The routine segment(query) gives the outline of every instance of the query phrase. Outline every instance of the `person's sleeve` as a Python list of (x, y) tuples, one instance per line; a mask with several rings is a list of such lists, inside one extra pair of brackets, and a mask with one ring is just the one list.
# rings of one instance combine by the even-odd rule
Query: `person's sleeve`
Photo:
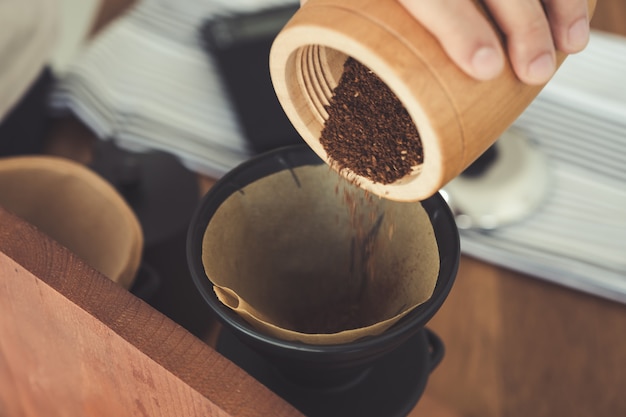
[(2, 0), (0, 6), (0, 123), (36, 79), (44, 67), (48, 63), (53, 52), (57, 36), (58, 24), (58, 2), (54, 0)]

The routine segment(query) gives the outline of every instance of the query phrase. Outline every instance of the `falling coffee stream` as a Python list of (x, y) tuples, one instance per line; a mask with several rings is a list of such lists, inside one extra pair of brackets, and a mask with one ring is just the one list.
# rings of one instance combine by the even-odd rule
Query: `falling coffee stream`
[[(368, 285), (374, 278), (374, 260), (373, 256), (376, 248), (376, 244), (383, 221), (384, 217), (384, 213), (377, 214), (375, 210), (376, 206), (373, 201), (371, 195), (366, 194), (363, 201), (360, 203), (355, 195), (354, 191), (346, 188), (344, 191), (343, 199), (349, 209), (349, 217), (352, 230), (354, 234), (351, 244), (350, 255), (350, 272), (354, 278), (360, 280), (359, 290), (355, 299), (355, 303), (362, 303), (367, 290)], [(373, 221), (375, 216), (377, 219), (368, 231), (366, 226)], [(369, 220), (363, 217), (368, 216)], [(360, 211), (366, 211), (362, 214)]]
[[(329, 116), (321, 133), (320, 142), (329, 156), (334, 167), (340, 170), (347, 169), (361, 176), (383, 184), (392, 183), (411, 173), (414, 168), (423, 162), (422, 143), (416, 127), (406, 109), (386, 84), (369, 69), (351, 57), (344, 63), (344, 71), (326, 109)], [(383, 243), (380, 238), (383, 219), (388, 226), (387, 237), (392, 240), (394, 219), (376, 209), (380, 207), (369, 193), (357, 193), (358, 189), (347, 187), (343, 191), (343, 199), (349, 211), (349, 219), (353, 234), (350, 251), (350, 279), (358, 281), (358, 290), (340, 297), (336, 300), (325, 300), (314, 314), (307, 314), (298, 320), (301, 331), (308, 333), (331, 333), (370, 325), (380, 320), (378, 305), (395, 290), (385, 284), (386, 277), (375, 277), (375, 255)], [(340, 187), (339, 182), (335, 189), (338, 194)]]
[[(421, 140), (415, 124), (402, 103), (383, 81), (368, 68), (350, 56), (344, 64), (344, 70), (330, 100), (330, 104), (326, 108), (328, 116), (321, 134), (320, 141), (333, 163), (339, 170), (347, 169), (373, 181), (385, 184), (391, 183), (411, 173), (414, 167), (423, 163), (423, 152)], [(369, 211), (369, 216), (378, 216), (378, 218), (362, 219), (357, 210), (359, 202), (346, 188), (343, 199), (350, 209), (350, 219), (354, 235), (351, 247), (351, 273), (360, 277), (361, 283), (356, 302), (361, 306), (374, 279), (374, 255), (384, 215), (376, 213), (376, 206), (367, 192), (360, 207), (361, 211)], [(389, 225), (388, 238), (393, 234), (393, 219), (386, 219)], [(374, 223), (370, 230), (365, 230), (368, 225)]]

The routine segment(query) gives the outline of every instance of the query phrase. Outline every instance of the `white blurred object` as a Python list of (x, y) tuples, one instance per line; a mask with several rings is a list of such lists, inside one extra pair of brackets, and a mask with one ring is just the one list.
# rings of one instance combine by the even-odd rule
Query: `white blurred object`
[(51, 65), (55, 73), (62, 73), (74, 58), (82, 46), (94, 21), (96, 15), (101, 5), (102, 0), (57, 0), (60, 9), (59, 13), (61, 23), (57, 42), (53, 53)]
[(567, 59), (553, 79), (513, 125), (535, 141), (547, 158), (550, 174), (549, 193), (545, 201), (524, 221), (491, 230), (461, 230), (461, 246), (464, 253), (487, 261), (573, 288), (620, 302), (626, 302), (626, 39), (618, 36), (592, 31), (590, 43), (584, 51)]
[(1, 0), (0, 5), (0, 123), (19, 100), (49, 62), (54, 50), (58, 27), (58, 3), (53, 0)]
[(460, 176), (448, 183), (445, 187), (449, 205), (453, 209), (458, 227), (462, 229), (478, 228), (488, 230), (522, 221), (537, 210), (548, 194), (550, 181), (550, 173), (546, 158), (538, 147), (519, 129), (509, 129), (497, 140), (495, 159), (487, 164), (484, 172), (476, 176)]

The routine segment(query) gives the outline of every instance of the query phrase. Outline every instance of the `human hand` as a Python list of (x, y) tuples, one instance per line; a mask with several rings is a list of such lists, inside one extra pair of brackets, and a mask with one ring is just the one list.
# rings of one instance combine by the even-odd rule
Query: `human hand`
[[(556, 60), (555, 49), (568, 53), (576, 53), (585, 48), (589, 38), (589, 19), (586, 0), (484, 0), (485, 6), (504, 35), (507, 51), (513, 70), (522, 82), (533, 85), (546, 83), (556, 71)], [(467, 74), (478, 80), (489, 80), (500, 74), (504, 65), (505, 53), (497, 35), (485, 17), (471, 0), (398, 0), (402, 5), (429, 31), (437, 38), (450, 58)]]

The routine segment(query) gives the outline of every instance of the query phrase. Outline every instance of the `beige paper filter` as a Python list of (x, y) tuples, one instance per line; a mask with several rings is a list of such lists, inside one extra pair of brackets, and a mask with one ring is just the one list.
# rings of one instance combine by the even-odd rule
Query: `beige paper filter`
[(144, 241), (141, 225), (132, 209), (117, 190), (103, 178), (87, 167), (64, 158), (40, 155), (0, 158), (0, 205), (32, 224), (83, 259), (88, 264), (125, 288), (131, 288), (140, 265)]
[(439, 270), (438, 248), (431, 223), (420, 203), (403, 203), (378, 198), (349, 183), (325, 165), (316, 165), (287, 170), (265, 177), (232, 194), (218, 209), (208, 224), (203, 240), (202, 256), (205, 270), (220, 301), (236, 311), (260, 332), (286, 340), (315, 344), (338, 344), (381, 333), (414, 308), (427, 300), (434, 290)]

